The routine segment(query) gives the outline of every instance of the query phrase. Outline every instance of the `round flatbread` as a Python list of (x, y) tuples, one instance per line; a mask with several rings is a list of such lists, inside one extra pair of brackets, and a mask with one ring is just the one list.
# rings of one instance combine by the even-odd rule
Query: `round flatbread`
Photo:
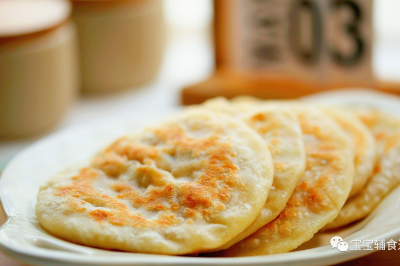
[(355, 173), (352, 188), (349, 195), (350, 198), (357, 194), (365, 185), (370, 177), (377, 159), (376, 145), (374, 137), (366, 126), (354, 115), (350, 112), (345, 112), (336, 108), (324, 108), (330, 117), (334, 119), (350, 138), (351, 143), (354, 149), (355, 159), (354, 157)]
[(353, 154), (349, 141), (342, 129), (321, 110), (309, 107), (298, 106), (293, 108), (298, 116), (303, 133), (306, 152), (306, 170), (285, 208), (276, 219), (266, 225), (250, 236), (226, 250), (217, 253), (220, 255), (229, 257), (236, 256), (246, 256), (282, 253), (290, 251), (307, 241), (320, 229), (335, 218), (345, 202), (351, 189), (352, 181), (354, 173)]
[(279, 105), (255, 104), (245, 101), (230, 103), (227, 100), (220, 98), (205, 102), (205, 106), (210, 109), (222, 111), (233, 115), (240, 118), (258, 133), (264, 140), (271, 153), (272, 158), (274, 165), (274, 181), (267, 200), (262, 210), (253, 223), (243, 231), (225, 244), (212, 251), (226, 249), (250, 235), (269, 222), (276, 218), (285, 207), (297, 184), (305, 169), (305, 151), (302, 133), (298, 119), (291, 108)]
[(267, 198), (273, 179), (273, 168), (271, 156), (262, 138), (244, 123), (223, 114), (216, 114), (202, 110), (187, 112), (155, 127), (146, 129), (131, 136), (121, 138), (99, 153), (88, 167), (69, 170), (49, 180), (40, 190), (36, 207), (36, 215), (42, 226), (52, 234), (77, 243), (101, 248), (150, 253), (169, 254), (182, 254), (193, 253), (218, 247), (231, 239), (251, 224), (260, 212)]
[(373, 174), (364, 188), (354, 197), (346, 202), (339, 214), (334, 220), (324, 228), (329, 229), (340, 227), (352, 223), (365, 217), (375, 209), (375, 208), (388, 193), (400, 183), (400, 120), (396, 118), (381, 112), (375, 109), (367, 108), (358, 108), (353, 110), (356, 115), (364, 122), (371, 131), (375, 137), (379, 159), (374, 169)]

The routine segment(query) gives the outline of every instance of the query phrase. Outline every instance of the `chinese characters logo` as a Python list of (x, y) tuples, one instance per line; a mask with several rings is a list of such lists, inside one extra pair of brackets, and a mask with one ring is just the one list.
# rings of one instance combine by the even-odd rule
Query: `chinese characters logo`
[(335, 236), (331, 238), (330, 243), (332, 247), (332, 248), (336, 248), (341, 252), (346, 252), (350, 249), (351, 250), (377, 250), (377, 251), (381, 250), (385, 250), (387, 246), (387, 250), (397, 250), (397, 243), (399, 243), (392, 239), (387, 242), (386, 241), (385, 239), (381, 239), (369, 240), (371, 239), (362, 240), (354, 239), (356, 240), (351, 240), (351, 245), (350, 245), (346, 242), (339, 236)]

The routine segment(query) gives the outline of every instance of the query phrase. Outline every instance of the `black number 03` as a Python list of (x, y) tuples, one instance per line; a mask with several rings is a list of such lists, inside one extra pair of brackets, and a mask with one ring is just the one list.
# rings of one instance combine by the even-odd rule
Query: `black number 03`
[(339, 51), (335, 50), (332, 53), (333, 60), (338, 64), (342, 66), (352, 66), (358, 64), (363, 57), (365, 50), (365, 43), (361, 35), (360, 30), (360, 26), (363, 18), (361, 9), (357, 2), (349, 0), (333, 0), (331, 3), (331, 7), (335, 10), (343, 8), (348, 8), (352, 13), (352, 20), (345, 25), (345, 30), (348, 35), (353, 39), (354, 47), (354, 52), (348, 55), (345, 55)]
[[(302, 62), (308, 65), (313, 65), (318, 62), (321, 54), (323, 33), (322, 24), (322, 17), (320, 8), (317, 0), (293, 0), (289, 13), (289, 42), (292, 53)], [(351, 21), (344, 25), (344, 31), (352, 38), (354, 45), (353, 53), (346, 55), (336, 49), (332, 50), (331, 55), (334, 62), (339, 65), (345, 67), (345, 66), (350, 67), (359, 63), (363, 57), (365, 50), (365, 43), (360, 32), (360, 28), (363, 17), (362, 16), (362, 11), (358, 3), (353, 0), (331, 0), (330, 5), (332, 11), (334, 12), (339, 10), (342, 8), (346, 8), (351, 11), (352, 15)], [(301, 37), (300, 34), (300, 29), (301, 25), (299, 21), (301, 12), (309, 12), (312, 19), (312, 47), (306, 51), (303, 47), (299, 47)]]

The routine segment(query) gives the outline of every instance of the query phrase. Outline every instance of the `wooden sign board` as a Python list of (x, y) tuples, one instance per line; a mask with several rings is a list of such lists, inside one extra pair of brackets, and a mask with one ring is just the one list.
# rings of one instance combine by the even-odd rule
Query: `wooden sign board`
[(182, 97), (184, 104), (198, 103), (210, 97), (220, 96), (231, 97), (244, 94), (265, 98), (294, 98), (326, 89), (350, 87), (372, 87), (389, 91), (399, 86), (395, 84), (386, 84), (375, 79), (372, 69), (373, 21), (372, 0), (214, 0), (215, 17), (214, 22), (214, 41), (216, 57), (216, 71), (213, 77), (206, 81), (183, 90)]

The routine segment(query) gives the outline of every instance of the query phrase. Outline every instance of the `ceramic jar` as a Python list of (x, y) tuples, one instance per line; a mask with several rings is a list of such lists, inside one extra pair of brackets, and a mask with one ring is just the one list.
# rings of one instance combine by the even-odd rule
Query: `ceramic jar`
[(77, 26), (79, 36), (82, 88), (83, 92), (111, 92), (145, 84), (153, 80), (157, 74), (163, 57), (165, 33), (163, 15), (162, 0), (116, 0), (92, 1), (73, 1), (73, 18)]
[(49, 129), (60, 120), (76, 94), (78, 87), (78, 79), (77, 46), (75, 26), (68, 19), (71, 8), (69, 1), (57, 0), (38, 0), (32, 1), (14, 0), (12, 1), (0, 1), (0, 16), (2, 20), (0, 27), (0, 137), (4, 138), (30, 136)]

